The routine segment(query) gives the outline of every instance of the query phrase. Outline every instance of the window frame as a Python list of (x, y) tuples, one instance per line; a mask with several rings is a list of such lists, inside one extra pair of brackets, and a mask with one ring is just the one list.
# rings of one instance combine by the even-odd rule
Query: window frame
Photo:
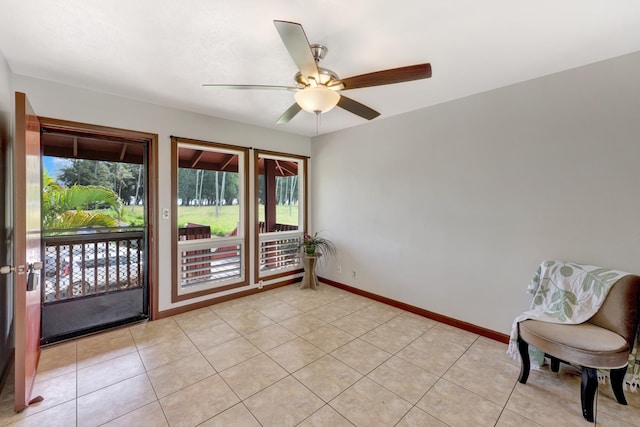
[[(251, 200), (249, 190), (250, 175), (249, 164), (249, 149), (244, 147), (172, 136), (171, 141), (171, 231), (171, 251), (172, 269), (171, 302), (175, 303), (249, 285), (250, 278), (249, 269), (250, 240), (249, 217)], [(179, 148), (182, 146), (197, 147), (207, 151), (220, 151), (238, 155), (239, 193), (240, 214), (238, 226), (238, 238), (232, 240), (241, 240), (240, 264), (241, 271), (239, 280), (227, 282), (217, 286), (215, 282), (210, 282), (195, 286), (193, 291), (184, 291), (181, 287), (179, 259), (178, 196)], [(215, 240), (224, 243), (229, 238), (220, 238)]]
[[(270, 275), (268, 271), (261, 276), (260, 265), (260, 256), (261, 244), (265, 237), (276, 236), (280, 235), (286, 237), (297, 236), (301, 237), (307, 232), (308, 216), (308, 157), (271, 151), (254, 149), (254, 197), (253, 201), (254, 205), (254, 216), (255, 220), (254, 229), (254, 246), (253, 250), (254, 256), (254, 282), (269, 281), (283, 277), (289, 276), (303, 272), (302, 263), (299, 261), (297, 265), (276, 270)], [(260, 175), (259, 166), (260, 157), (278, 160), (294, 161), (298, 163), (298, 231), (267, 232), (260, 234), (259, 207), (259, 179)]]

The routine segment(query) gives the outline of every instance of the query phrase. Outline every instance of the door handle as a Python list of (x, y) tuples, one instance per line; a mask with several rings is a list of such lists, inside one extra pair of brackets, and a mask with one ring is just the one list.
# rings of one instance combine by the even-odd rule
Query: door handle
[[(9, 274), (16, 271), (20, 274), (24, 274), (25, 271), (24, 266), (19, 266), (16, 270), (16, 267), (12, 265), (5, 265), (0, 267), (0, 274)], [(32, 263), (28, 264), (28, 271), (35, 271), (42, 270), (43, 263), (39, 261)]]
[(39, 284), (39, 273), (35, 272), (42, 269), (42, 262), (37, 261), (33, 263), (28, 264), (27, 287), (27, 291), (32, 291), (36, 289)]

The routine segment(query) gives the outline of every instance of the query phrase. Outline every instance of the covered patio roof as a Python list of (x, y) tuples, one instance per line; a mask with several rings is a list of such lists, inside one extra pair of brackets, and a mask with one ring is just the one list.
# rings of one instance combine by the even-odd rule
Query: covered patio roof
[[(91, 134), (69, 131), (45, 130), (42, 134), (43, 153), (45, 156), (60, 157), (72, 159), (81, 159), (143, 164), (144, 148), (140, 141), (114, 137), (109, 135)], [(223, 152), (204, 150), (182, 146), (179, 150), (179, 167), (215, 171), (238, 172), (238, 156)], [(282, 160), (274, 160), (276, 176), (298, 176), (298, 164), (292, 161)], [(264, 159), (259, 157), (258, 164), (259, 175), (264, 175)]]

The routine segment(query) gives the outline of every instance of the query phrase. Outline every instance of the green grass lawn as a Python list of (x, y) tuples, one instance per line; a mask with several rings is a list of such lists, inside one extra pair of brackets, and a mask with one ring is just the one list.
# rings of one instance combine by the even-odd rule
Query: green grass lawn
[(123, 213), (123, 217), (122, 222), (132, 226), (140, 226), (144, 225), (144, 206), (129, 205), (131, 206), (125, 206)]
[[(211, 226), (212, 234), (222, 236), (233, 231), (236, 227), (239, 219), (239, 206), (220, 206), (218, 213), (218, 217), (216, 219), (216, 206), (180, 206), (178, 209), (178, 222), (179, 226), (183, 226), (188, 222)], [(282, 206), (278, 205), (276, 209), (276, 213), (277, 223), (294, 225), (298, 225), (298, 206)], [(123, 222), (133, 226), (144, 225), (144, 206), (125, 206), (124, 212)], [(264, 205), (259, 205), (259, 220), (264, 222)]]
[(178, 209), (178, 225), (183, 226), (187, 223), (193, 223), (211, 226), (212, 235), (224, 236), (226, 234), (231, 232), (237, 227), (239, 219), (239, 206), (219, 206), (218, 215), (216, 218), (216, 206), (180, 206)]
[[(299, 225), (298, 216), (298, 206), (296, 205), (290, 207), (283, 205), (276, 205), (276, 222), (280, 224), (295, 225)], [(264, 221), (264, 205), (259, 205), (259, 221)]]

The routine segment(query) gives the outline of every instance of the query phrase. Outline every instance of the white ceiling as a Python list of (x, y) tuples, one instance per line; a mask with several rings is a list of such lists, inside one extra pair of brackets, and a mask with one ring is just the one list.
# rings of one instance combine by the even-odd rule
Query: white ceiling
[[(14, 73), (82, 87), (144, 101), (308, 136), (316, 135), (316, 117), (303, 111), (287, 124), (276, 126), (275, 121), (294, 101), (292, 92), (223, 90), (202, 87), (202, 83), (292, 85), (296, 68), (271, 21), (278, 19), (302, 23), (310, 42), (325, 44), (330, 52), (321, 64), (343, 77), (430, 61), (434, 73), (431, 79), (349, 91), (344, 94), (381, 112), (379, 119), (640, 50), (640, 4), (639, 0), (326, 0), (313, 2), (297, 0), (2, 0), (0, 7), (0, 48)], [(320, 134), (365, 123), (364, 119), (338, 108), (321, 115)]]

